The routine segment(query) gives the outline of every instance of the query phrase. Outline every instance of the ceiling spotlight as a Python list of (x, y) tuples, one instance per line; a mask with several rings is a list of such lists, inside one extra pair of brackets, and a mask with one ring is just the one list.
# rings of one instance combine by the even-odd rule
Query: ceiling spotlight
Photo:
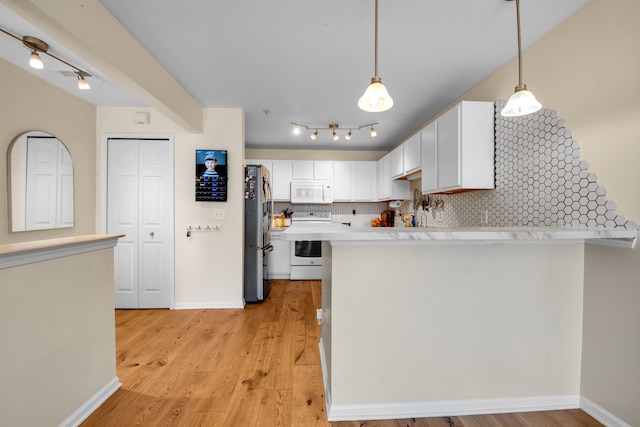
[(377, 136), (377, 133), (373, 126), (371, 126), (370, 133), (371, 137), (373, 137)]
[(338, 129), (338, 125), (336, 124), (330, 124), (329, 127), (332, 131), (332, 137), (334, 141), (337, 141), (339, 138), (338, 133), (337, 135), (336, 129)]
[(296, 135), (299, 135), (300, 133), (300, 128), (296, 125), (294, 125), (293, 133)]
[(312, 134), (311, 133), (311, 138), (312, 140), (316, 140), (316, 139), (318, 135), (318, 130), (314, 130), (316, 131)]
[(352, 133), (350, 129), (347, 134), (346, 133), (345, 138), (346, 140), (350, 140), (352, 135)]
[[(521, 116), (533, 113), (541, 109), (542, 105), (531, 92), (527, 90), (526, 84), (522, 84), (522, 63), (521, 40), (520, 15), (519, 6), (519, 0), (515, 0), (516, 2), (517, 30), (518, 52), (518, 64), (519, 82), (515, 89), (515, 93), (511, 96), (503, 110), (502, 110), (500, 115), (508, 117)], [(509, 2), (514, 0), (505, 0)]]
[(43, 69), (44, 65), (41, 59), (36, 50), (33, 50), (30, 56), (29, 63), (30, 66), (35, 69)]
[(371, 79), (371, 82), (358, 102), (358, 107), (367, 112), (382, 112), (390, 109), (393, 105), (393, 101), (384, 85), (382, 83), (382, 79), (378, 75), (378, 6), (379, 0), (375, 0), (375, 26), (374, 75)]
[(78, 88), (81, 90), (86, 90), (90, 89), (90, 85), (82, 75), (78, 75), (77, 80), (78, 78)]

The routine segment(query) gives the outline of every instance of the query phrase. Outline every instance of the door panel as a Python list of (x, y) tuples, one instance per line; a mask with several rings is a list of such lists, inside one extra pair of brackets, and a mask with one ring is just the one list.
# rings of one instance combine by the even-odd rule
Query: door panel
[(116, 308), (168, 308), (170, 304), (170, 295), (172, 287), (173, 255), (173, 164), (171, 143), (166, 140), (121, 140), (109, 139), (108, 214), (108, 233), (126, 234), (116, 246), (116, 251), (122, 250), (122, 254), (117, 255), (116, 279), (123, 282), (116, 284)]

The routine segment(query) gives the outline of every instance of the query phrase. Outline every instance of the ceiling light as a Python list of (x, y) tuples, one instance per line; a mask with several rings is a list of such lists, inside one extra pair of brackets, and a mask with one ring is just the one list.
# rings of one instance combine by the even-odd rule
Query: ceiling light
[(390, 109), (393, 105), (393, 100), (385, 87), (382, 83), (382, 79), (378, 75), (378, 6), (379, 0), (375, 0), (375, 20), (374, 65), (374, 75), (371, 79), (371, 82), (358, 102), (358, 107), (367, 112), (382, 112)]
[(82, 90), (86, 90), (90, 89), (90, 85), (82, 75), (78, 75), (78, 88)]
[(28, 36), (20, 37), (0, 28), (0, 32), (1, 32), (11, 37), (20, 42), (31, 51), (29, 59), (29, 64), (32, 68), (39, 69), (43, 69), (44, 65), (39, 53), (43, 53), (52, 58), (72, 68), (78, 77), (78, 85), (80, 89), (89, 89), (90, 87), (85, 77), (92, 77), (91, 74), (79, 68), (60, 58), (49, 51), (49, 47), (47, 43), (35, 37)]
[[(310, 136), (311, 140), (316, 140), (319, 134), (319, 130), (330, 130), (332, 138), (336, 142), (339, 138), (337, 131), (339, 128), (339, 124), (330, 124), (326, 127), (312, 127), (308, 125), (297, 123), (291, 123), (294, 127), (294, 134), (298, 129), (298, 133), (302, 129), (311, 130), (315, 130)], [(346, 140), (350, 140), (353, 134), (352, 132), (356, 130), (360, 130), (366, 127), (371, 127), (371, 137), (376, 136), (376, 132), (373, 126), (378, 124), (378, 122), (372, 122), (357, 126), (351, 126), (346, 128), (349, 130), (345, 137)]]
[(334, 141), (337, 141), (339, 138), (338, 133), (337, 135), (336, 129), (338, 129), (338, 125), (336, 124), (333, 124), (329, 125), (329, 128), (332, 129), (332, 137)]
[(43, 69), (44, 65), (41, 59), (36, 50), (33, 50), (29, 60), (29, 64), (32, 68), (37, 69)]
[(298, 126), (294, 126), (294, 128), (293, 132), (295, 135), (299, 135), (300, 133), (300, 128)]
[[(518, 84), (515, 88), (515, 93), (511, 96), (503, 110), (501, 111), (501, 115), (508, 117), (521, 116), (533, 113), (541, 109), (542, 105), (531, 92), (527, 90), (526, 84), (522, 84), (522, 63), (521, 40), (520, 14), (519, 7), (520, 0), (515, 0), (516, 4), (517, 28), (518, 54), (518, 66), (519, 80)], [(509, 2), (514, 0), (505, 0)]]

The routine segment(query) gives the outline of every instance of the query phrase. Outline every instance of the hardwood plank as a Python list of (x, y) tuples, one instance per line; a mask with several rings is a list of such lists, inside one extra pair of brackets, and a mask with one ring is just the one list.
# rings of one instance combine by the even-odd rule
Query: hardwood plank
[(557, 411), (473, 416), (338, 422), (327, 422), (318, 346), (320, 329), (316, 322), (316, 310), (321, 304), (321, 287), (319, 281), (299, 281), (275, 280), (266, 302), (248, 305), (243, 309), (199, 310), (116, 310), (116, 369), (123, 386), (84, 422), (82, 426), (179, 426), (266, 427), (277, 426), (290, 427), (476, 427), (601, 426), (598, 422), (580, 410)]

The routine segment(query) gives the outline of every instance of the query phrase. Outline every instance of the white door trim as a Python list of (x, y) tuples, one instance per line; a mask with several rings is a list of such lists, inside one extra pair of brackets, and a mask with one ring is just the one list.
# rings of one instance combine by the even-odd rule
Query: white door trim
[(107, 180), (108, 140), (113, 138), (132, 139), (145, 139), (168, 140), (173, 149), (171, 151), (171, 178), (174, 196), (172, 202), (172, 217), (170, 223), (172, 238), (171, 237), (172, 246), (170, 252), (171, 260), (169, 270), (169, 309), (175, 309), (175, 172), (175, 142), (173, 134), (155, 134), (143, 133), (139, 134), (129, 133), (103, 133), (101, 141), (101, 171), (100, 178), (98, 183), (101, 196), (99, 201), (100, 205), (97, 210), (100, 214), (100, 218), (96, 218), (97, 224), (96, 229), (99, 229), (105, 235), (107, 231)]

